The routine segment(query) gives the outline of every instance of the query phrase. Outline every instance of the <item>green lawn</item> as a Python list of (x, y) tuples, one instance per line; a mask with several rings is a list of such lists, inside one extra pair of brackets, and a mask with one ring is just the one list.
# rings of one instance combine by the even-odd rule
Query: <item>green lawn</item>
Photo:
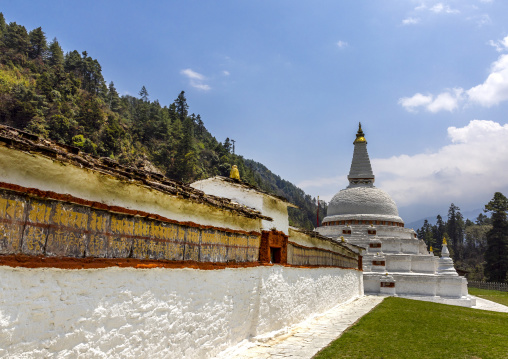
[(502, 304), (506, 306), (508, 306), (508, 292), (503, 292), (494, 290), (490, 290), (473, 288), (468, 288), (468, 290), (469, 294), (482, 298)]
[(314, 358), (416, 358), (420, 359), (435, 358), (443, 359), (454, 358), (472, 358), (476, 359), (499, 358), (508, 358), (508, 313), (500, 313), (399, 298), (388, 297), (371, 312), (363, 317), (337, 340), (317, 354)]

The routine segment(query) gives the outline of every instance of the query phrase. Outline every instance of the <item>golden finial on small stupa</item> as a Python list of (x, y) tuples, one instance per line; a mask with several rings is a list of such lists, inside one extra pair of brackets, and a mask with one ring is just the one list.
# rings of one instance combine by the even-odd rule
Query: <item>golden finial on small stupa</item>
[(237, 165), (233, 165), (230, 172), (230, 178), (240, 180), (239, 169), (238, 171)]
[(434, 247), (430, 246), (430, 252), (433, 253), (433, 248)]
[(341, 242), (345, 242), (345, 240), (343, 236), (339, 237), (341, 238)]
[(443, 245), (447, 245), (447, 242), (445, 237), (443, 237), (443, 242), (442, 243)]
[(367, 143), (366, 138), (365, 140), (364, 134), (361, 127), (361, 122), (359, 122), (359, 127), (358, 131), (356, 135), (356, 140), (355, 138), (354, 144), (357, 143)]

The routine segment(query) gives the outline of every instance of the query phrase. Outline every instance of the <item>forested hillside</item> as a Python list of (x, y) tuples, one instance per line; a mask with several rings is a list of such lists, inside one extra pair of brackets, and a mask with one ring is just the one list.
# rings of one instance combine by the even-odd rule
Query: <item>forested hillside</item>
[(295, 226), (310, 229), (316, 225), (316, 201), (300, 189), (271, 172), (261, 164), (233, 153), (230, 140), (219, 141), (206, 129), (204, 121), (200, 115), (191, 113), (184, 91), (180, 92), (172, 102), (166, 105), (152, 99), (144, 85), (139, 92), (139, 97), (118, 94), (112, 80), (108, 85), (103, 77), (100, 63), (85, 52), (72, 51), (64, 53), (56, 38), (48, 42), (44, 32), (40, 27), (27, 32), (25, 27), (14, 22), (7, 23), (0, 12), (0, 123), (25, 130), (42, 137), (78, 147), (83, 151), (97, 156), (110, 158), (124, 164), (141, 165), (160, 172), (166, 176), (186, 183), (216, 175), (228, 175), (232, 165), (237, 165), (243, 181), (282, 196), (299, 206), (300, 210), (290, 209), (290, 223)]
[(496, 192), (493, 198), (485, 207), (485, 212), (492, 213), (490, 217), (481, 213), (474, 222), (468, 219), (464, 220), (459, 207), (452, 203), (448, 211), (447, 220), (443, 220), (442, 215), (437, 215), (436, 225), (431, 225), (426, 219), (424, 224), (417, 232), (419, 238), (424, 240), (428, 247), (432, 246), (436, 255), (440, 255), (443, 237), (445, 238), (456, 268), (466, 270), (468, 279), (481, 281), (486, 280), (498, 282), (508, 281), (508, 221), (507, 217), (508, 201), (501, 193)]

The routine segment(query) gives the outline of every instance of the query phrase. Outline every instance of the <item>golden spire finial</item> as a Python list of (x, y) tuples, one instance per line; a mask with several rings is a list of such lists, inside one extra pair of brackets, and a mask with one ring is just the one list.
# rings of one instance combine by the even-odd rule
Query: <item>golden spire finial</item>
[(447, 242), (445, 237), (443, 237), (443, 242), (442, 243), (443, 245), (447, 245)]
[(359, 122), (359, 127), (358, 131), (356, 135), (356, 140), (355, 138), (354, 144), (357, 143), (367, 143), (366, 138), (365, 140), (364, 134), (361, 127), (361, 122)]
[(433, 253), (433, 248), (434, 247), (430, 246), (430, 252)]
[(237, 165), (233, 165), (230, 172), (230, 178), (240, 180), (239, 169), (238, 171)]
[(339, 237), (341, 238), (341, 242), (345, 242), (345, 240), (343, 236)]

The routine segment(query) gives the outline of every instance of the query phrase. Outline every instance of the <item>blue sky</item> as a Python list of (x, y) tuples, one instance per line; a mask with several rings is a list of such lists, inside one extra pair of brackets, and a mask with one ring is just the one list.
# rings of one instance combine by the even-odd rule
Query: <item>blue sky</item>
[(275, 173), (301, 187), (309, 194), (328, 200), (346, 184), (358, 122), (362, 121), (376, 178), (376, 186), (386, 190), (398, 203), (401, 216), (408, 222), (437, 213), (444, 215), (452, 201), (464, 211), (480, 208), (491, 199), (495, 191), (508, 192), (508, 2), (499, 0), (473, 0), (267, 1), (95, 1), (51, 1), (0, 0), (0, 9), (8, 22), (14, 21), (31, 29), (41, 26), (49, 40), (56, 36), (65, 51), (85, 51), (101, 63), (106, 81), (114, 81), (119, 93), (135, 95), (145, 85), (152, 100), (158, 99), (163, 105), (171, 103), (181, 90), (185, 90), (191, 111), (202, 116), (206, 127), (221, 141), (228, 137), (236, 140), (236, 152), (264, 164)]

